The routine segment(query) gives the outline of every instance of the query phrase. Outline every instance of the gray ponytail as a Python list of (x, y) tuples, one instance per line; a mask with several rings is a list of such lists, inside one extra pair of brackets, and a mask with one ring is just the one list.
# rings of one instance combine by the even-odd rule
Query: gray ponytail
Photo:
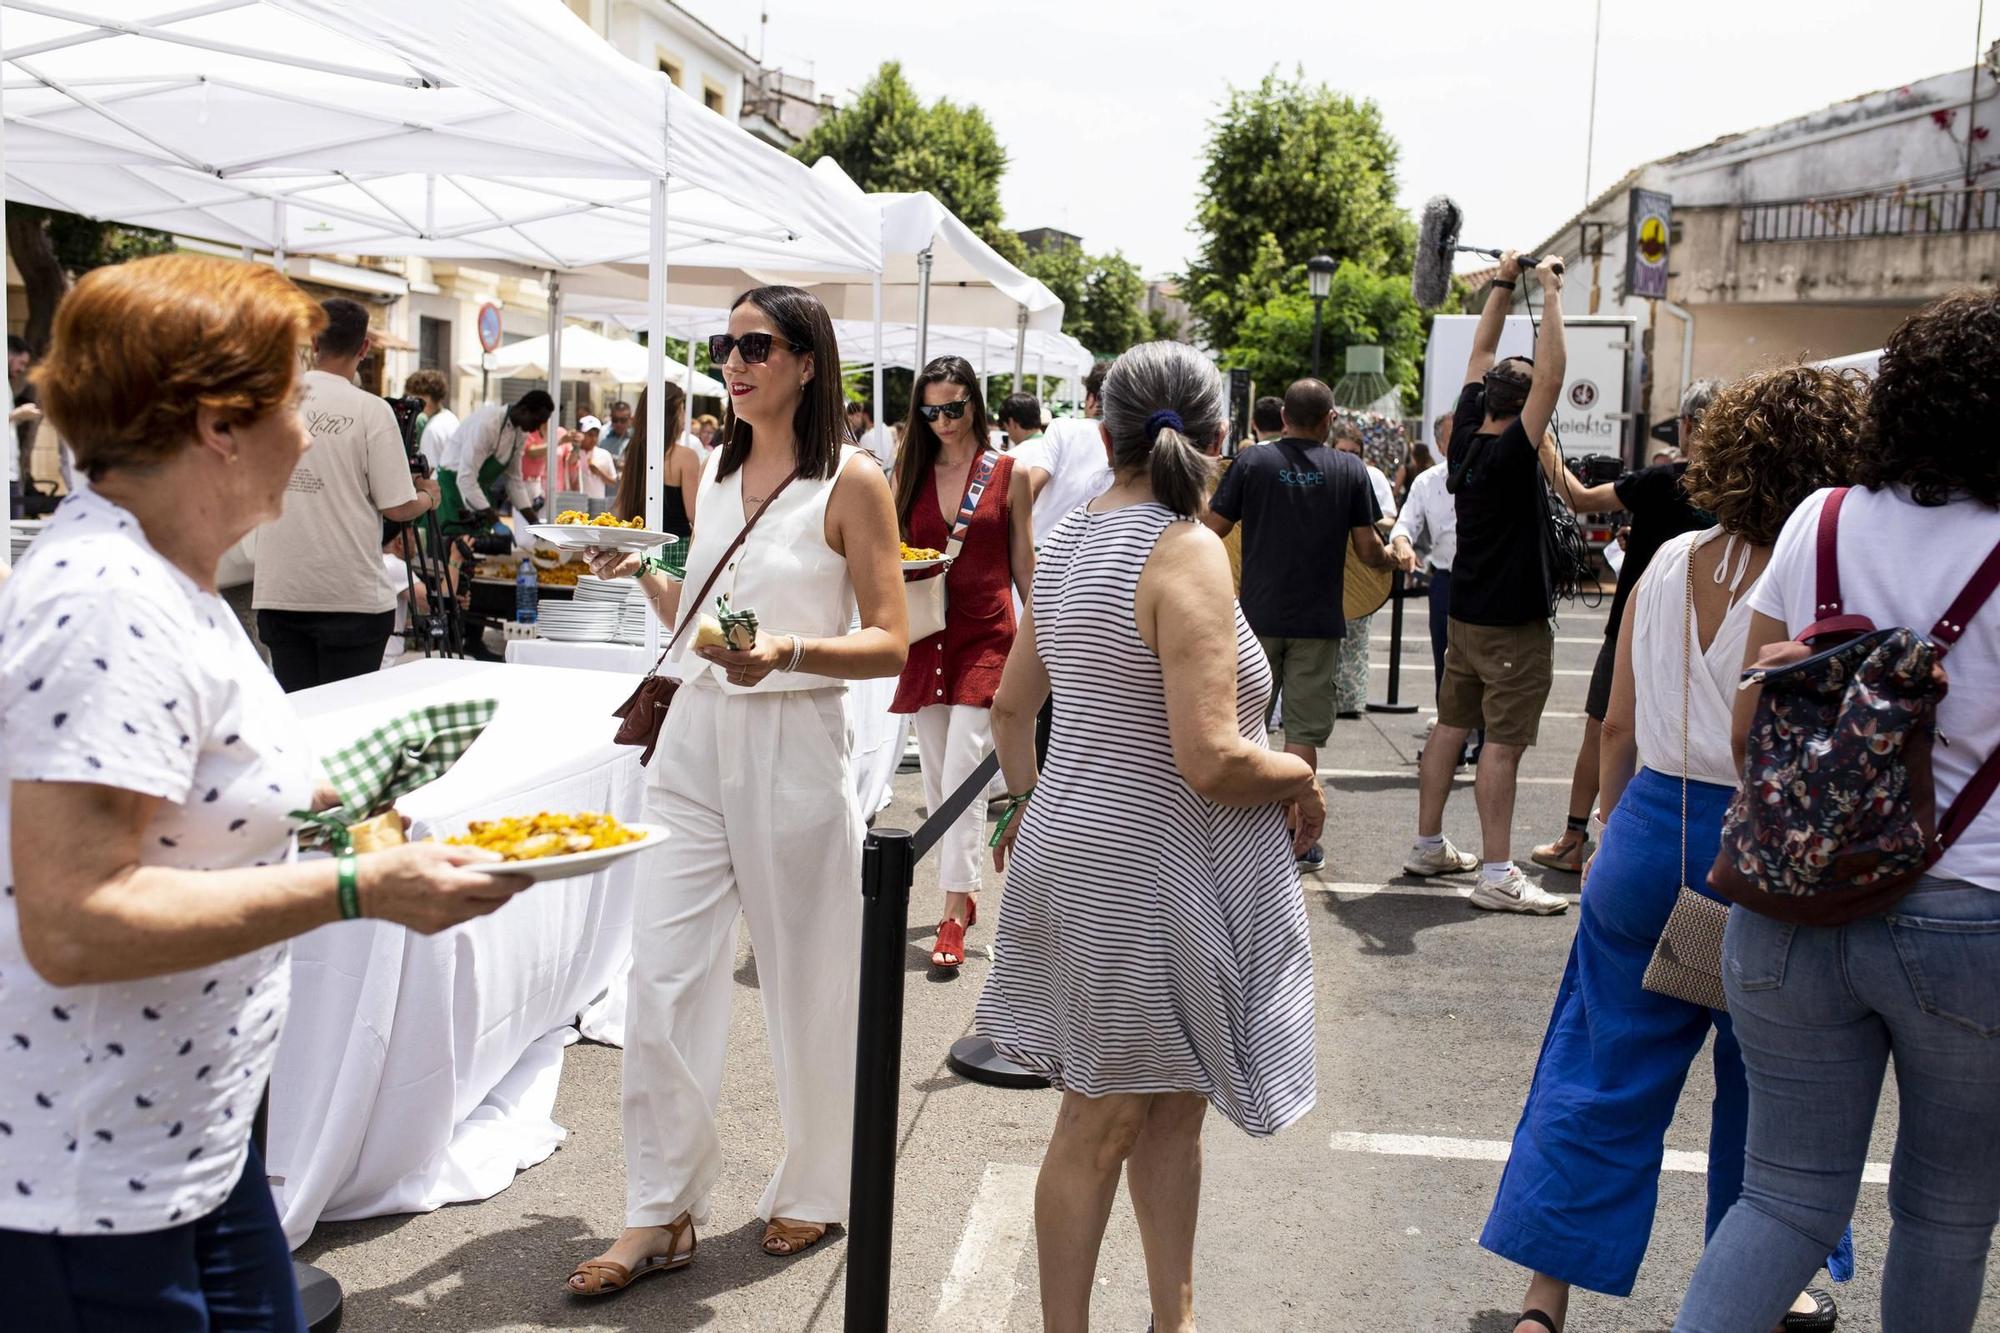
[(1212, 463), (1195, 441), (1213, 439), (1224, 418), (1221, 379), (1211, 363), (1186, 343), (1159, 341), (1134, 346), (1118, 358), (1105, 378), (1101, 396), (1104, 425), (1111, 437), (1114, 468), (1123, 473), (1145, 467), (1155, 500), (1180, 515), (1194, 517), (1205, 507)]

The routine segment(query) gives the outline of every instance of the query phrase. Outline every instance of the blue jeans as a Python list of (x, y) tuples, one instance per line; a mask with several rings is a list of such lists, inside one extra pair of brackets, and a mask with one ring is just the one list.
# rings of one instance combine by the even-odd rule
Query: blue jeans
[(234, 1190), (219, 1208), (198, 1220), (160, 1231), (108, 1236), (44, 1235), (0, 1229), (0, 1326), (54, 1333), (305, 1333), (305, 1322), (293, 1276), (291, 1259), (259, 1155), (253, 1146)]
[[(1665, 1139), (1688, 1072), (1714, 1027), (1715, 1094), (1710, 1118), (1707, 1231), (1712, 1232), (1735, 1201), (1741, 1183), (1747, 1103), (1744, 1073), (1728, 1015), (1643, 989), (1642, 979), (1676, 899), (1681, 865), (1681, 783), (1641, 767), (1614, 809), (1582, 900), (1579, 925), (1507, 1165), (1480, 1240), (1481, 1246), (1522, 1266), (1587, 1289), (1617, 1296), (1630, 1295), (1652, 1231)], [(1695, 883), (1714, 856), (1731, 789), (1692, 781), (1688, 785), (1687, 859)]]
[(1743, 1193), (1711, 1240), (1696, 1271), (1675, 1333), (1734, 1333), (1772, 1328), (1844, 1226), (1857, 1196), (1887, 1063), (1894, 1057), (1899, 1094), (1899, 1127), (1887, 1193), (1893, 1224), (1882, 1274), (1883, 1333), (1968, 1333), (1975, 1325), (1992, 1233), (2000, 1212), (2000, 892), (1932, 877), (1883, 915), (1836, 928), (1792, 926), (1737, 908), (1725, 936), (1725, 984), (1749, 1079), (1750, 1117)]

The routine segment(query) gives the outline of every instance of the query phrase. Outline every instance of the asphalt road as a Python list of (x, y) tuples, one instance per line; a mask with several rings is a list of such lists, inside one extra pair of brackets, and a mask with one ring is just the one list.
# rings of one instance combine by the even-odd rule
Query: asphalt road
[[(1574, 912), (1553, 918), (1498, 916), (1469, 909), (1462, 886), (1407, 880), (1399, 872), (1414, 822), (1418, 717), (1376, 714), (1339, 725), (1322, 761), (1331, 777), (1326, 871), (1306, 881), (1320, 999), (1319, 1108), (1280, 1137), (1255, 1142), (1211, 1117), (1198, 1255), (1197, 1305), (1204, 1332), (1351, 1329), (1510, 1333), (1526, 1275), (1475, 1245), (1530, 1076), (1574, 928)], [(761, 1255), (753, 1209), (782, 1148), (746, 938), (720, 1120), (732, 1153), (695, 1266), (603, 1301), (581, 1302), (564, 1294), (563, 1277), (618, 1231), (623, 1195), (618, 1116), (619, 1051), (587, 1044), (569, 1050), (557, 1113), (570, 1139), (496, 1198), (431, 1214), (322, 1225), (300, 1254), (337, 1275), (348, 1292), (346, 1330), (835, 1330), (841, 1327), (845, 1242), (840, 1236), (789, 1262)], [(988, 928), (972, 933), (972, 958), (956, 980), (932, 979), (926, 959), (938, 902), (929, 862), (920, 867), (911, 916), (896, 1218), (893, 1329), (1029, 1332), (1040, 1328), (1031, 1210), (1033, 1178), (1057, 1105), (1056, 1093), (1000, 1091), (959, 1081), (942, 1062), (951, 1041), (966, 1033), (987, 966)], [(1560, 618), (1555, 686), (1538, 746), (1525, 757), (1516, 821), (1516, 857), (1560, 828), (1603, 611), (1571, 609)], [(1704, 1179), (1683, 1169), (1664, 1175), (1652, 1244), (1633, 1297), (1623, 1302), (1579, 1292), (1568, 1323), (1572, 1333), (1648, 1333), (1668, 1329), (1701, 1247)], [(1137, 1333), (1147, 1322), (1143, 1263), (1129, 1205), (1120, 1197), (1103, 1250), (1094, 1326)], [(1840, 1291), (1846, 1330), (1877, 1330), (1878, 1275), (1890, 1223), (1882, 1185), (1864, 1184), (1855, 1219), (1860, 1275)], [(1703, 1058), (1691, 1076), (1667, 1147), (1702, 1153), (1711, 1083)], [(1432, 690), (1420, 620), (1407, 627), (1403, 698), (1429, 706)], [(1469, 786), (1452, 798), (1446, 830), (1462, 847), (1479, 843)], [(918, 780), (905, 773), (881, 827), (917, 827)], [(1871, 1161), (1887, 1161), (1894, 1131), (1893, 1097), (1885, 1097)], [(1374, 624), (1377, 694), (1386, 682), (1388, 615)], [(1983, 1328), (2000, 1330), (2000, 1281), (1990, 1272)], [(1575, 893), (1573, 877), (1535, 872), (1552, 892)]]

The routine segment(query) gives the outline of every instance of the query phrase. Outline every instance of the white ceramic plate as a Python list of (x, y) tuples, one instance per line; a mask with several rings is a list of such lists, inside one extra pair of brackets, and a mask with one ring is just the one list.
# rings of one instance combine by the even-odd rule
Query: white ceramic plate
[(613, 847), (552, 857), (476, 866), (466, 868), (489, 874), (522, 875), (538, 882), (588, 876), (625, 857), (652, 850), (662, 845), (668, 835), (666, 827), (644, 823), (626, 823), (625, 828), (645, 835), (638, 840)]
[(924, 560), (907, 560), (901, 562), (901, 567), (904, 572), (913, 572), (931, 569), (943, 563), (942, 557)]
[(671, 534), (642, 529), (550, 524), (528, 524), (528, 531), (538, 539), (563, 550), (578, 550), (592, 547), (630, 552), (647, 550), (677, 542), (679, 538)]

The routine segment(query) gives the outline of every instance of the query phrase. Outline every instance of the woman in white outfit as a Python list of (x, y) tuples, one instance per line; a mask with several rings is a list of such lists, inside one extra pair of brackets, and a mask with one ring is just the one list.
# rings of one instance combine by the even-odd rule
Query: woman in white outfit
[[(907, 651), (896, 520), (885, 476), (846, 441), (833, 326), (819, 300), (794, 287), (762, 287), (738, 297), (726, 333), (710, 338), (711, 359), (730, 390), (730, 419), (705, 467), (697, 501), (703, 520), (688, 554), (685, 579), (699, 591), (753, 516), (757, 522), (715, 580), (713, 593), (759, 618), (754, 646), (742, 651), (692, 647), (692, 631), (673, 645), (671, 664), (683, 679), (648, 771), (647, 818), (671, 830), (663, 877), (646, 888), (636, 908), (623, 1095), (628, 1225), (606, 1253), (579, 1265), (567, 1284), (579, 1296), (617, 1291), (641, 1274), (686, 1266), (725, 1157), (714, 1118), (727, 1044), (738, 916), (748, 917), (788, 1150), (760, 1203), (766, 1253), (796, 1255), (845, 1219), (848, 1205), (857, 998), (862, 820), (848, 773), (852, 753), (844, 681), (898, 675)], [(683, 583), (634, 558), (598, 551), (592, 563), (601, 578), (638, 572), (657, 614), (674, 625), (711, 608), (681, 605)]]

